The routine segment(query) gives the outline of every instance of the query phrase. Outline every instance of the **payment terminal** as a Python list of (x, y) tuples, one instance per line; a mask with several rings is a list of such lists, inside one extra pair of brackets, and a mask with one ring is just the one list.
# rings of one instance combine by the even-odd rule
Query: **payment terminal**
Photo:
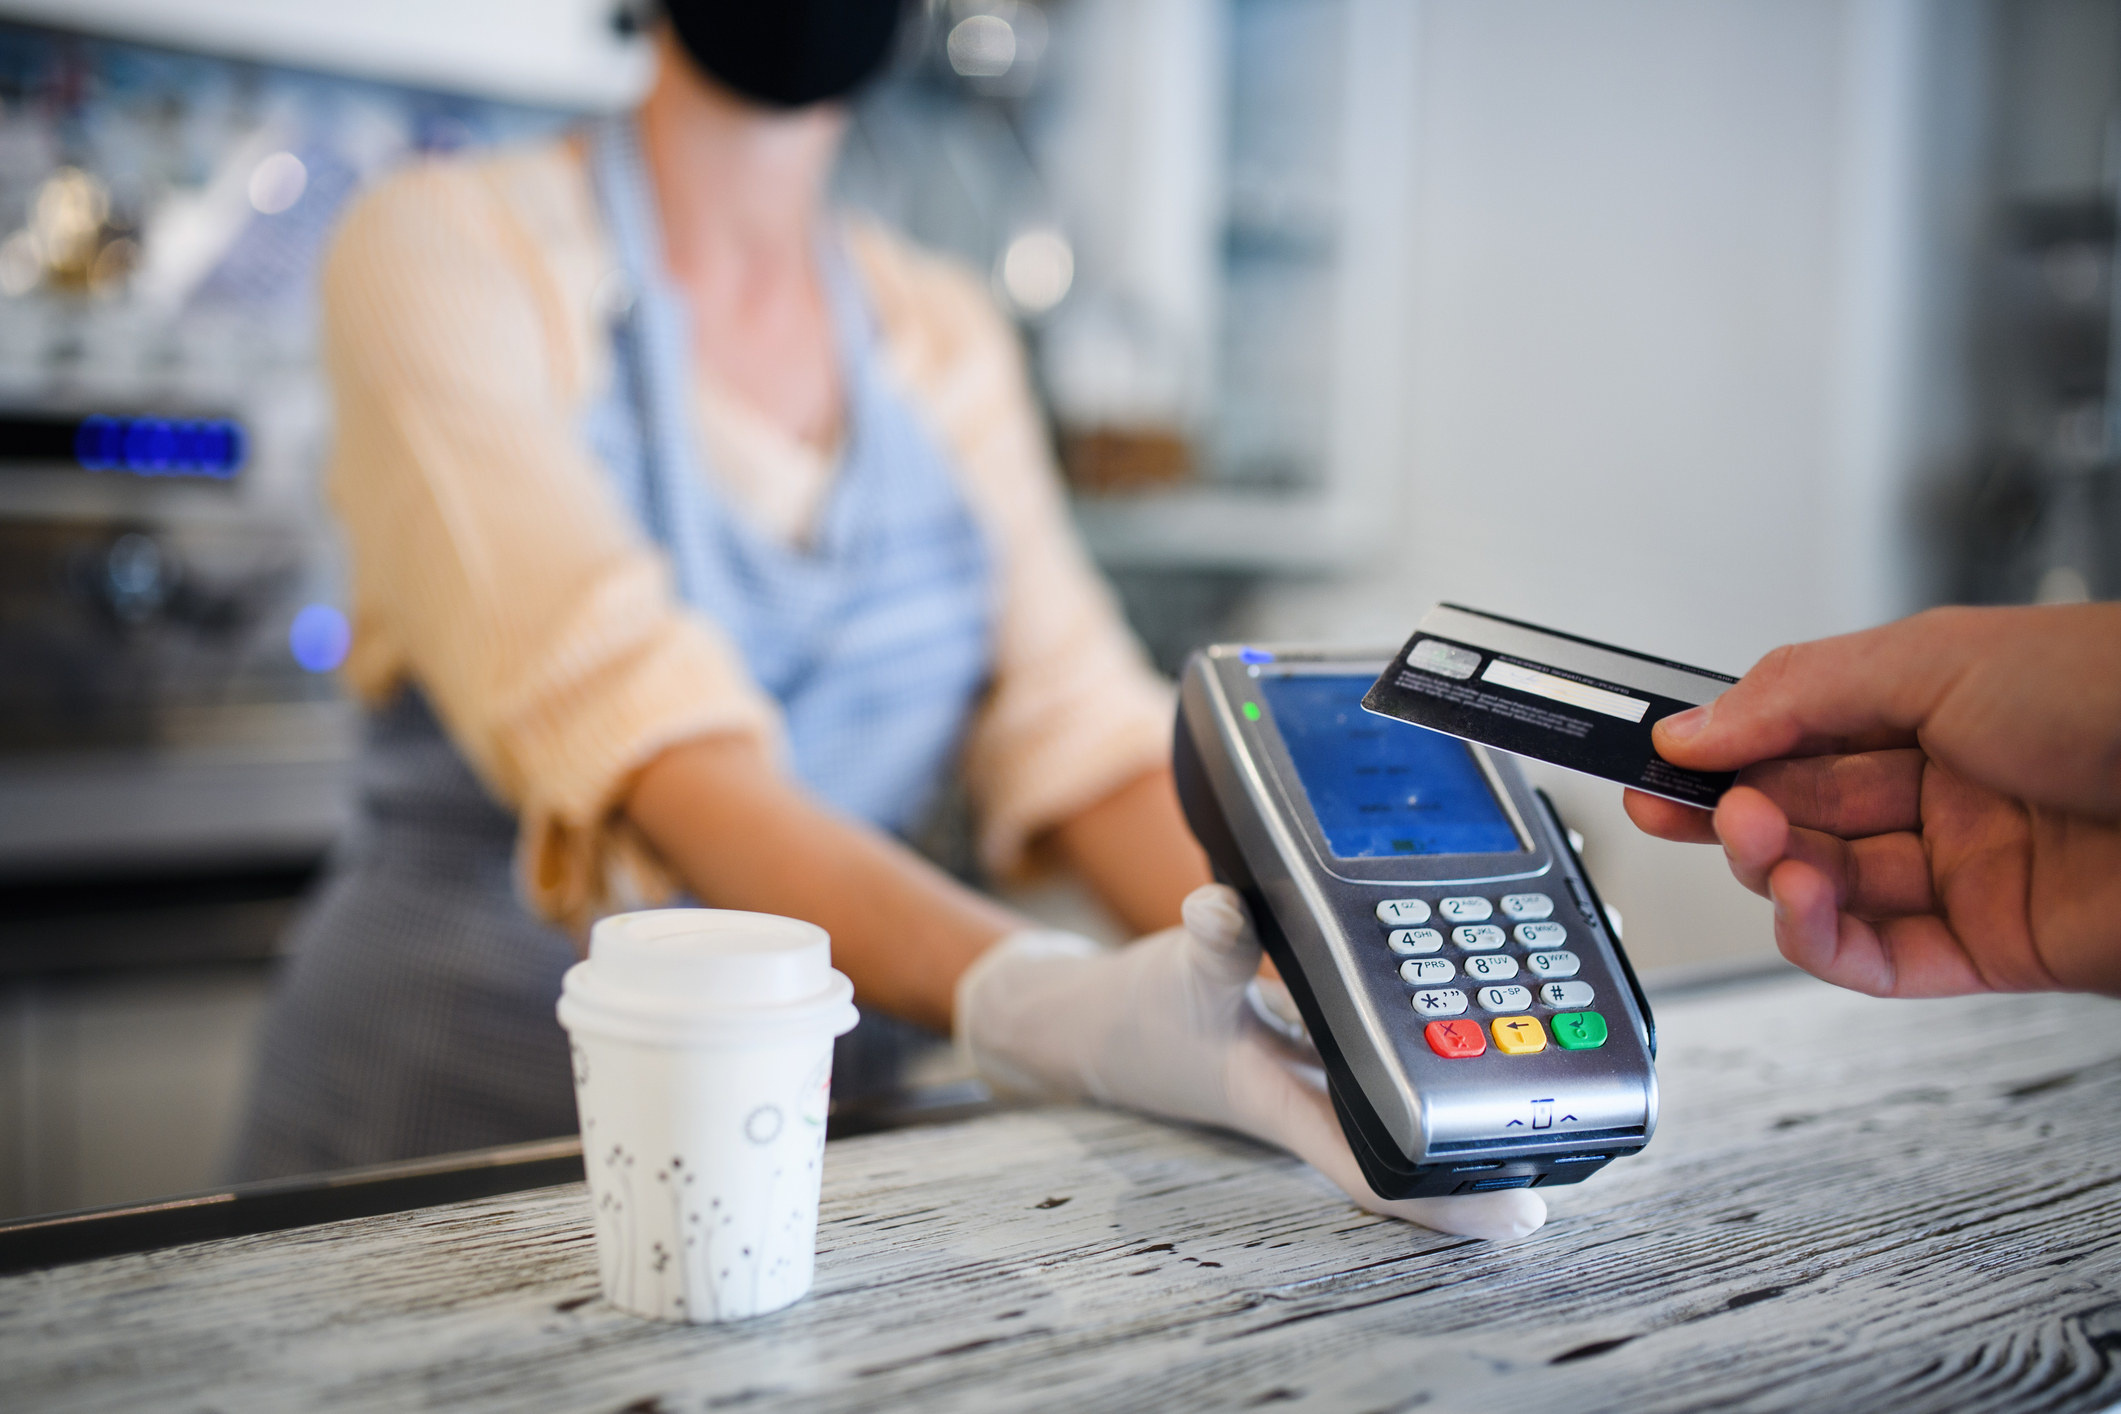
[(1572, 1183), (1647, 1143), (1658, 1116), (1652, 1013), (1584, 869), (1545, 794), (1529, 789), (1512, 758), (1462, 740), (1366, 712), (1361, 700), (1393, 654), (1309, 648), (1216, 646), (1193, 655), (1183, 674), (1173, 756), (1182, 806), (1219, 879), (1240, 891), (1322, 1057), (1338, 1116), (1371, 1187), (1388, 1199)]

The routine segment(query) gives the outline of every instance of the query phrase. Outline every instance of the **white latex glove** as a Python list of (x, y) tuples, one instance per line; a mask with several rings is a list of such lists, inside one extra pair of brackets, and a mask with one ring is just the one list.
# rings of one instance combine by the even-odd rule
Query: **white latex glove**
[(1286, 1149), (1322, 1172), (1364, 1209), (1448, 1232), (1499, 1240), (1524, 1237), (1545, 1222), (1544, 1200), (1525, 1190), (1394, 1201), (1380, 1199), (1365, 1181), (1335, 1115), (1316, 1050), (1281, 1033), (1257, 1012), (1246, 994), (1260, 964), (1261, 950), (1240, 897), (1226, 886), (1209, 885), (1192, 892), (1183, 905), (1184, 924), (1112, 952), (1077, 934), (1027, 931), (999, 942), (967, 971), (956, 989), (957, 1041), (981, 1074), (1000, 1089), (1095, 1100), (1159, 1116), (1233, 1130)]

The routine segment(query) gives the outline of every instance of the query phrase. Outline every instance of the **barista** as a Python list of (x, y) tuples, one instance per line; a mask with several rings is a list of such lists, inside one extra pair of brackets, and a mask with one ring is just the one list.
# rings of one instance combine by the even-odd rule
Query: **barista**
[(1136, 931), (1166, 927), (1206, 875), (1167, 776), (1170, 704), (1071, 535), (1013, 336), (970, 278), (873, 226), (837, 216), (824, 198), (850, 92), (888, 52), (899, 0), (671, 0), (652, 89), (638, 110), (564, 143), (410, 170), (366, 196), (348, 216), (323, 273), (325, 346), (338, 411), (330, 486), (350, 549), (355, 633), (348, 678), (369, 708), (355, 831), (306, 914), (269, 1017), (238, 1164), (254, 1178), (567, 1133), (575, 1126), (567, 1055), (553, 1006), (585, 921), (601, 912), (678, 897), (807, 918), (827, 928), (864, 1005), (961, 1037), (991, 1075), (1236, 1129), (1297, 1149), (1377, 1210), (1495, 1236), (1528, 1231), (1544, 1212), (1529, 1193), (1385, 1206), (1362, 1184), (1309, 1058), (1263, 1028), (1241, 997), (1259, 956), (1234, 897), (1209, 889), (1152, 942), (1107, 959), (1079, 938), (1042, 933), (922, 860), (905, 842), (960, 764), (989, 868), (1009, 870), (1038, 848), (1073, 866)]
[(1937, 610), (1864, 632), (1776, 649), (1715, 702), (1658, 722), (1654, 744), (1670, 762), (1701, 771), (1742, 771), (1712, 814), (1631, 791), (1624, 803), (1639, 827), (1668, 839), (1722, 843), (1735, 877), (1774, 902), (1774, 934), (1785, 957), (1826, 980), (1876, 996), (1929, 997), (1985, 991), (2082, 990), (2121, 996), (2121, 604)]

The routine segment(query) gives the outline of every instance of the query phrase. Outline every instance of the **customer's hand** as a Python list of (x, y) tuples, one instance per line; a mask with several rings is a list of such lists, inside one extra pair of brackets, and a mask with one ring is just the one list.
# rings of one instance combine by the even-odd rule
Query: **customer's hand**
[(1991, 990), (2078, 989), (2121, 994), (2121, 605), (1937, 610), (1866, 632), (1776, 649), (1712, 705), (1669, 717), (1655, 727), (1656, 749), (1674, 764), (1706, 771), (1743, 770), (1712, 815), (1632, 791), (1625, 806), (1640, 828), (1668, 839), (1722, 843), (1736, 878), (1774, 901), (1776, 941), (1787, 958), (1824, 979), (1871, 995), (1934, 996)]
[(1164, 1117), (1235, 1130), (1288, 1150), (1317, 1168), (1363, 1208), (1449, 1232), (1494, 1239), (1522, 1238), (1543, 1224), (1546, 1206), (1538, 1195), (1523, 1190), (1388, 1202), (1370, 1190), (1340, 1128), (1315, 1051), (1286, 1039), (1256, 1014), (1245, 993), (1260, 966), (1261, 950), (1238, 894), (1212, 884), (1195, 890), (1184, 903), (1184, 923), (1113, 952), (1072, 934), (1026, 933), (1004, 940), (973, 966), (958, 984), (957, 1036), (983, 1075), (1002, 1088), (1094, 1099)]

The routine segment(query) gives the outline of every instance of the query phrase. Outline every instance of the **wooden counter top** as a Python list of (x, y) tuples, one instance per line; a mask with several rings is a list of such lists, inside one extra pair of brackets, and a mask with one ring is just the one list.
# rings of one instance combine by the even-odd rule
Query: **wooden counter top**
[(817, 1289), (794, 1309), (732, 1327), (669, 1327), (621, 1316), (598, 1300), (588, 1216), (580, 1185), (99, 1261), (0, 1279), (0, 1407), (30, 1409), (589, 1411), (1219, 1408), (1512, 1411), (2105, 1409), (2121, 1400), (2121, 1003), (2044, 995), (1890, 1004), (1789, 976), (1661, 1001), (1663, 1120), (1650, 1149), (1577, 1187), (1551, 1190), (1551, 1225), (1512, 1247), (1447, 1237), (1363, 1215), (1300, 1165), (1242, 1141), (1087, 1108), (1036, 1109), (829, 1145)]

